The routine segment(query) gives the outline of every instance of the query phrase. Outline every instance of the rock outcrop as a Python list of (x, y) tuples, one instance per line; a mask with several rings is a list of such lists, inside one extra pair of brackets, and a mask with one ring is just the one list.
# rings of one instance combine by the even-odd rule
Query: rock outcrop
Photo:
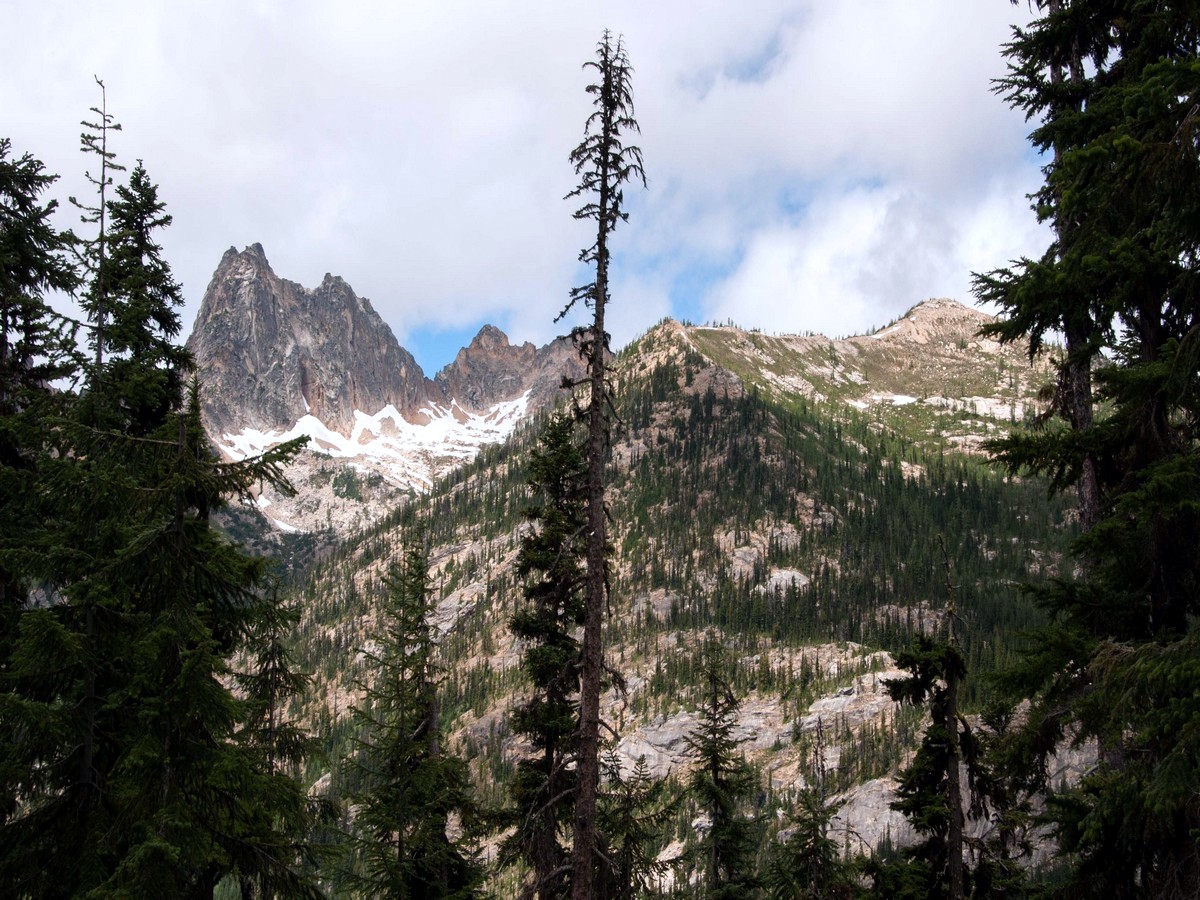
[(353, 425), (355, 409), (374, 413), (390, 404), (402, 413), (413, 411), (438, 393), (411, 355), (403, 349), (367, 299), (358, 297), (343, 279), (329, 274), (312, 290), (277, 276), (272, 270), (261, 245), (256, 243), (239, 252), (232, 248), (225, 253), (207, 289), (189, 343), (204, 384), (203, 411), (209, 431), (216, 436), (252, 428), (264, 431), (285, 430), (310, 413), (331, 429), (348, 434)]
[(224, 254), (205, 293), (188, 345), (194, 354), (203, 383), (203, 413), (209, 432), (216, 438), (250, 429), (266, 433), (285, 432), (309, 414), (329, 429), (350, 438), (356, 424), (355, 410), (372, 417), (391, 405), (404, 420), (419, 425), (429, 422), (431, 406), (457, 410), (456, 415), (486, 414), (497, 405), (527, 395), (529, 412), (558, 401), (563, 375), (577, 377), (583, 372), (576, 350), (563, 338), (537, 349), (529, 342), (514, 346), (497, 327), (486, 324), (468, 346), (433, 379), (428, 379), (413, 357), (399, 343), (367, 299), (358, 296), (342, 278), (327, 274), (317, 288), (309, 289), (274, 274), (261, 245), (256, 243), (239, 252), (232, 247)]
[(511, 344), (505, 334), (493, 325), (485, 325), (466, 348), (460, 349), (454, 361), (437, 373), (434, 382), (445, 402), (453, 401), (466, 409), (479, 411), (529, 392), (531, 408), (537, 409), (556, 402), (560, 397), (561, 383), (564, 376), (580, 378), (584, 371), (577, 351), (568, 339), (560, 338), (539, 349), (529, 342), (518, 345)]
[(237, 460), (299, 435), (310, 437), (309, 450), (293, 463), (287, 474), (300, 493), (295, 498), (267, 490), (257, 497), (260, 510), (280, 531), (330, 528), (344, 534), (379, 517), (410, 489), (421, 493), (452, 468), (472, 459), (482, 445), (504, 440), (525, 417), (561, 400), (563, 377), (577, 378), (584, 372), (576, 349), (564, 338), (537, 349), (530, 343), (512, 345), (502, 331), (489, 324), (433, 379), (428, 378), (365, 298), (360, 298), (342, 278), (327, 274), (317, 288), (309, 289), (275, 275), (259, 243), (238, 251), (232, 248), (224, 254), (203, 299), (188, 345), (195, 357), (202, 384), (202, 414), (208, 434), (223, 454)]

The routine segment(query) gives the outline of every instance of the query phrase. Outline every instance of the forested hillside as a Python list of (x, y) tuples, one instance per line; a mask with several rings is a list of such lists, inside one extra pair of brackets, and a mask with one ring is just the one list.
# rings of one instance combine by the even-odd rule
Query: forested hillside
[[(463, 464), (344, 542), (330, 529), (281, 539), (263, 529), (263, 487), (293, 495), (286, 473), (307, 437), (223, 460), (203, 428), (203, 373), (179, 338), (183, 294), (157, 239), (172, 220), (143, 162), (126, 169), (109, 144), (119, 128), (102, 82), (81, 134), (89, 194), (72, 198), (81, 233), (57, 225), (53, 173), (0, 137), (0, 894), (17, 897), (496, 897), (904, 898), (1196, 898), (1200, 889), (1200, 170), (1200, 16), (1194, 3), (1043, 0), (1002, 49), (1009, 68), (995, 88), (1030, 119), (1045, 181), (1032, 198), (1051, 238), (1044, 253), (974, 277), (977, 298), (1002, 312), (996, 319), (948, 300), (925, 301), (874, 333), (838, 340), (664, 320), (614, 355), (607, 326), (613, 231), (630, 217), (624, 189), (646, 183), (625, 40), (606, 30), (585, 67), (591, 110), (570, 161), (587, 242), (577, 258), (587, 279), (566, 301), (591, 313), (535, 370), (547, 394), (562, 375), (565, 403), (521, 422), (503, 444), (461, 446)], [(439, 383), (515, 385), (493, 357), (537, 359), (488, 327)], [(309, 485), (357, 500), (374, 485), (336, 462), (312, 470)], [(563, 375), (556, 361), (574, 352), (581, 367)]]
[[(858, 675), (895, 670), (889, 658), (872, 650), (897, 651), (922, 631), (940, 631), (944, 623), (943, 537), (958, 594), (960, 629), (970, 676), (963, 699), (977, 711), (988, 694), (986, 676), (1012, 660), (1022, 632), (1039, 618), (1017, 585), (1055, 573), (1073, 529), (1063, 504), (1049, 501), (1044, 482), (1004, 477), (962, 452), (923, 450), (890, 426), (886, 416), (839, 403), (770, 398), (694, 349), (693, 330), (666, 322), (626, 349), (616, 360), (621, 431), (611, 454), (614, 581), (607, 632), (608, 660), (626, 683), (605, 693), (606, 716), (618, 734), (613, 743), (630, 768), (648, 748), (656, 775), (686, 772), (690, 759), (685, 744), (661, 733), (664, 720), (682, 714), (675, 726), (685, 729), (700, 706), (700, 648), (706, 633), (717, 634), (736, 660), (731, 681), (740, 700), (754, 704), (761, 719), (753, 756), (763, 788), (775, 784), (769, 802), (786, 811), (806, 769), (814, 722), (824, 696), (854, 692)], [(358, 701), (354, 680), (369, 676), (370, 660), (361, 653), (375, 627), (383, 574), (413, 538), (427, 545), (442, 664), (441, 718), (454, 743), (471, 761), (478, 791), (498, 802), (505, 796), (522, 744), (512, 735), (505, 711), (531, 691), (508, 622), (524, 601), (514, 566), (532, 497), (524, 482), (543, 419), (526, 425), (506, 446), (488, 449), (425, 497), (351, 542), (300, 586), (299, 660), (318, 675), (312, 698), (300, 711), (337, 760), (353, 734), (347, 711)], [(830, 778), (840, 789), (893, 773), (917, 738), (917, 721), (880, 699), (866, 716), (826, 714), (821, 725), (842, 761)], [(708, 345), (739, 340), (740, 331), (706, 331)]]

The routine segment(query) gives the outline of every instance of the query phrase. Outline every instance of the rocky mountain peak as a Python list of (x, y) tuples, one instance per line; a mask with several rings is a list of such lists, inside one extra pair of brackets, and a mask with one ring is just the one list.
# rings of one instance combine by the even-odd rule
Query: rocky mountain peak
[(570, 342), (559, 340), (539, 349), (527, 342), (514, 346), (500, 329), (487, 324), (435, 379), (429, 379), (365, 298), (359, 297), (344, 279), (328, 272), (314, 290), (279, 277), (271, 268), (261, 244), (226, 251), (207, 289), (188, 344), (196, 359), (202, 384), (203, 417), (210, 436), (223, 451), (236, 459), (302, 434), (311, 437), (310, 452), (295, 463), (288, 476), (311, 493), (304, 498), (258, 497), (281, 529), (363, 524), (361, 511), (348, 508), (361, 500), (362, 491), (330, 492), (331, 473), (350, 463), (376, 480), (369, 512), (372, 517), (385, 511), (401, 489), (427, 490), (438, 476), (472, 458), (482, 445), (504, 440), (525, 416), (558, 400), (564, 374), (576, 376), (583, 370)]
[(902, 341), (919, 344), (939, 343), (947, 339), (958, 341), (964, 338), (975, 339), (980, 328), (993, 318), (985, 313), (949, 298), (934, 298), (922, 302), (912, 307), (898, 320), (869, 336), (883, 340)]
[(330, 428), (349, 434), (356, 410), (375, 412), (390, 404), (402, 412), (413, 410), (430, 398), (432, 386), (413, 357), (396, 342), (394, 335), (370, 305), (342, 279), (328, 274), (315, 291), (277, 276), (271, 268), (261, 244), (252, 244), (239, 253), (232, 247), (223, 256), (206, 291), (188, 345), (195, 356), (204, 386), (204, 416), (214, 437), (252, 427), (261, 431), (286, 430), (310, 413)]
[[(489, 352), (497, 352), (509, 347), (510, 343), (506, 334), (497, 327), (486, 323), (472, 340), (466, 349), (470, 351)], [(532, 345), (527, 343), (523, 346), (532, 347)]]
[(454, 361), (437, 374), (435, 381), (446, 396), (454, 399), (461, 405), (474, 408), (489, 405), (499, 400), (523, 393), (526, 376), (537, 355), (537, 349), (529, 342), (513, 346), (505, 334), (493, 325), (485, 325), (467, 346), (459, 351)]

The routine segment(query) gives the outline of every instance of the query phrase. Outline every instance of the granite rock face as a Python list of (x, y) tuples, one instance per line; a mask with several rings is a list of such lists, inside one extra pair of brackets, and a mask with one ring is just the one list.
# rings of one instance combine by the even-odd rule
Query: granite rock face
[(310, 290), (273, 273), (260, 243), (239, 252), (232, 248), (225, 253), (205, 293), (188, 345), (194, 354), (204, 387), (203, 406), (209, 432), (218, 435), (251, 427), (266, 431), (289, 427), (310, 413), (331, 429), (349, 433), (355, 409), (373, 413), (390, 404), (402, 413), (414, 410), (436, 394), (436, 389), (365, 298), (359, 298), (343, 279), (327, 274), (319, 286)]
[(460, 350), (455, 359), (436, 375), (434, 382), (445, 402), (453, 401), (463, 408), (473, 411), (480, 411), (530, 391), (530, 409), (540, 409), (561, 398), (561, 384), (564, 376), (576, 379), (582, 377), (584, 370), (577, 351), (568, 339), (560, 338), (539, 349), (529, 342), (518, 345), (511, 344), (505, 334), (493, 325), (485, 325), (467, 347)]
[(563, 374), (577, 377), (583, 371), (571, 342), (561, 339), (539, 349), (528, 343), (514, 346), (500, 330), (488, 324), (435, 379), (427, 378), (415, 359), (399, 343), (367, 299), (358, 296), (342, 278), (327, 274), (319, 286), (312, 290), (275, 275), (260, 244), (256, 243), (239, 252), (232, 247), (224, 254), (207, 289), (187, 346), (194, 353), (203, 385), (202, 399), (205, 423), (213, 439), (250, 429), (266, 432), (285, 432), (307, 415), (347, 437), (354, 431), (356, 409), (371, 417), (390, 405), (409, 423), (425, 424), (431, 405), (456, 410), (455, 415), (482, 414), (498, 404), (529, 394), (529, 413), (559, 400)]

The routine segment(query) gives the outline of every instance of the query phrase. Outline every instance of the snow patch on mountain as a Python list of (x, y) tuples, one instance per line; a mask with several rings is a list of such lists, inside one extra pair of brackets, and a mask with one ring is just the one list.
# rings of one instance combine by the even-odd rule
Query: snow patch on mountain
[(264, 431), (247, 427), (237, 434), (223, 434), (219, 443), (221, 450), (232, 459), (241, 460), (298, 437), (307, 436), (310, 440), (308, 449), (335, 459), (360, 461), (398, 485), (426, 491), (442, 472), (434, 460), (470, 461), (483, 445), (504, 441), (527, 414), (530, 391), (515, 399), (496, 404), (481, 414), (468, 412), (453, 402), (448, 407), (433, 403), (423, 407), (418, 414), (428, 421), (422, 424), (408, 421), (390, 404), (372, 416), (355, 409), (353, 428), (348, 436), (332, 429), (311, 413), (303, 416), (287, 431)]

